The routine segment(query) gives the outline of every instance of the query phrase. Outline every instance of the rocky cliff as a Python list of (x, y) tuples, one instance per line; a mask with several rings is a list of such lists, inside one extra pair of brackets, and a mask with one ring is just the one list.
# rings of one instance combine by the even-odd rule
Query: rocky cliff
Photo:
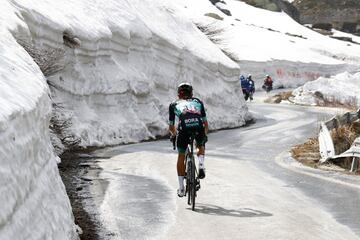
[(327, 28), (335, 28), (347, 32), (360, 34), (360, 0), (295, 0), (292, 4), (297, 8), (300, 14), (300, 22), (303, 24), (312, 24), (316, 27)]

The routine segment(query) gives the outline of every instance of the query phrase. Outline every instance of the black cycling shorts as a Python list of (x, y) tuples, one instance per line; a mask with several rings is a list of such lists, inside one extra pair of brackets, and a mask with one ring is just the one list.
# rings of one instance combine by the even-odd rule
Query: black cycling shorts
[[(185, 153), (187, 148), (187, 146), (190, 142), (190, 139), (193, 132), (191, 131), (186, 132), (184, 131), (178, 131), (177, 140), (177, 148), (179, 153)], [(204, 128), (194, 131), (195, 135), (194, 138), (196, 142), (196, 146), (205, 146), (205, 142), (206, 140), (205, 136), (205, 132)]]

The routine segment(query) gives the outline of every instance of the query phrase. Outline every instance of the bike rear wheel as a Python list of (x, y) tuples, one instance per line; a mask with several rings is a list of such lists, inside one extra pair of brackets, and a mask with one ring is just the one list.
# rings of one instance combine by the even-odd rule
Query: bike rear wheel
[(192, 209), (193, 212), (195, 210), (195, 206), (196, 190), (196, 177), (195, 170), (194, 159), (192, 159), (191, 176), (191, 182), (190, 187), (191, 185), (190, 192), (192, 193), (188, 195), (191, 195), (191, 199)]
[[(190, 171), (187, 171), (186, 186), (186, 190), (188, 198), (188, 205), (191, 205), (191, 176)], [(188, 162), (187, 168), (188, 170), (192, 168), (191, 165), (192, 165), (191, 162)]]
[(196, 188), (196, 178), (195, 167), (193, 159), (192, 158), (189, 162), (188, 160), (187, 169), (186, 190), (186, 191), (188, 195), (188, 205), (191, 205), (192, 210), (194, 211), (195, 209)]

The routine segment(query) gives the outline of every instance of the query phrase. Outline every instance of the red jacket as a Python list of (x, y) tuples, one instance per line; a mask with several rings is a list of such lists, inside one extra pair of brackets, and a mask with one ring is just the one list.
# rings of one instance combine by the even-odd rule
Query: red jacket
[(268, 85), (272, 85), (273, 81), (271, 77), (269, 76), (270, 77), (266, 77), (266, 80), (265, 78), (264, 83)]

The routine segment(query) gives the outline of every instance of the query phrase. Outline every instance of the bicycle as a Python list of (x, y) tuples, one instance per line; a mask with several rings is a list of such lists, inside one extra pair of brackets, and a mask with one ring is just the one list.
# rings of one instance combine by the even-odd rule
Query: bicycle
[[(185, 193), (185, 197), (187, 194), (188, 198), (188, 205), (191, 205), (192, 211), (195, 211), (195, 200), (197, 196), (197, 192), (200, 188), (200, 181), (198, 176), (198, 172), (196, 168), (195, 160), (194, 155), (194, 142), (195, 134), (193, 133), (190, 138), (190, 140), (188, 144), (185, 156), (185, 176), (186, 182)], [(174, 151), (176, 149), (175, 144), (176, 139), (174, 137), (173, 142), (173, 147)]]

